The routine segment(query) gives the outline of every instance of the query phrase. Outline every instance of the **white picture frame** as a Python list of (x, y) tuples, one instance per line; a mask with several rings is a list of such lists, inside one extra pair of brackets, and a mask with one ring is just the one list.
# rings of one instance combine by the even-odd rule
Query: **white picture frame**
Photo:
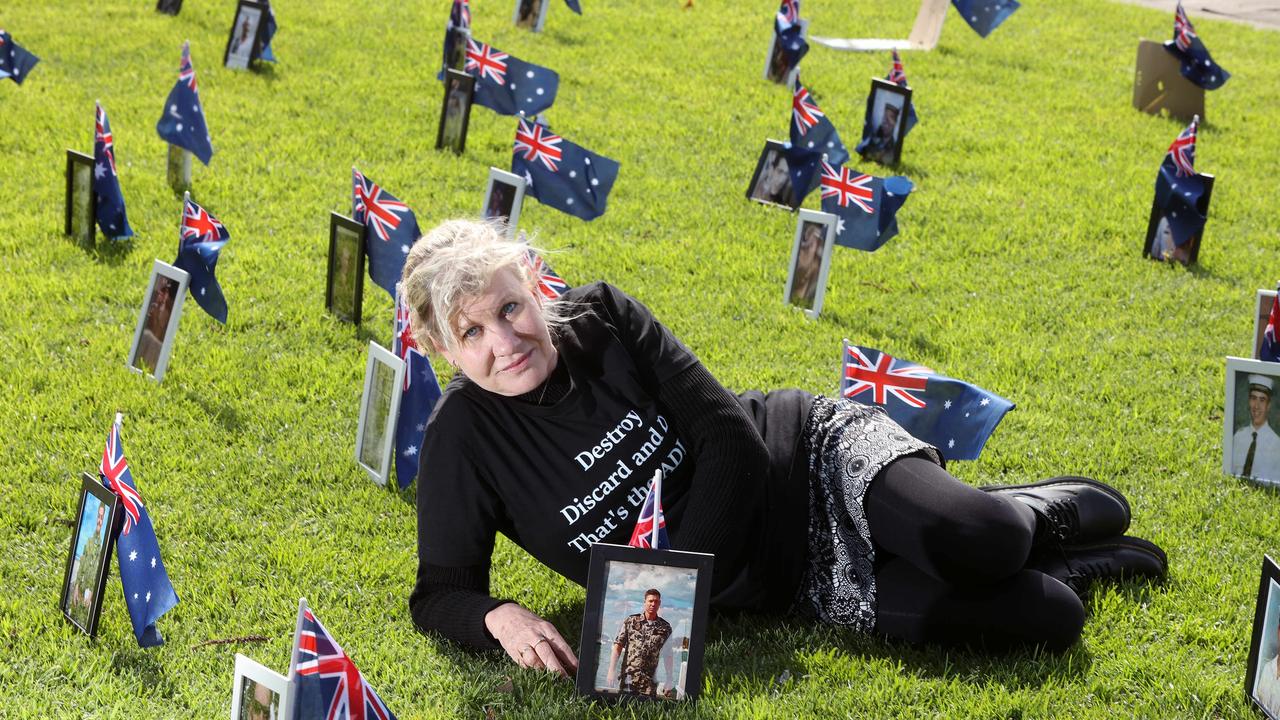
[(391, 467), (396, 421), (402, 396), (405, 365), (401, 358), (376, 343), (370, 342), (356, 436), (355, 457), (358, 465), (364, 469), (377, 484), (386, 486)]
[(515, 0), (513, 12), (513, 23), (518, 27), (527, 28), (534, 32), (540, 32), (544, 29), (547, 13), (551, 0)]
[[(281, 720), (292, 717), (293, 687), (286, 677), (241, 654), (236, 652), (231, 711), (231, 720)], [(270, 693), (264, 698), (263, 689)], [(262, 713), (262, 708), (268, 712)]]
[[(156, 259), (153, 263), (152, 271), (139, 313), (137, 324), (126, 364), (132, 371), (152, 377), (157, 383), (161, 381), (167, 369), (191, 276), (186, 271)], [(164, 316), (166, 305), (169, 309), (167, 318)], [(163, 333), (156, 334), (163, 326)]]
[[(799, 307), (811, 320), (819, 317), (823, 303), (830, 267), (836, 231), (837, 219), (835, 215), (801, 208), (798, 215), (783, 298), (783, 303)], [(817, 248), (816, 243), (821, 243), (821, 257), (813, 255)]]
[(528, 183), (524, 177), (495, 167), (490, 167), (482, 207), (482, 217), (488, 219), (505, 218), (508, 236), (514, 238)]
[[(1230, 356), (1226, 360), (1226, 369), (1223, 423), (1223, 470), (1225, 474), (1244, 479), (1266, 487), (1280, 488), (1280, 440), (1275, 428), (1280, 427), (1280, 403), (1275, 402), (1275, 395), (1280, 392), (1280, 364)], [(1255, 402), (1251, 396), (1256, 394), (1260, 405), (1266, 393), (1255, 389), (1255, 375), (1269, 380), (1273, 391), (1261, 411), (1263, 426), (1252, 424), (1258, 419), (1254, 414)], [(1253, 460), (1248, 460), (1248, 446), (1252, 444), (1254, 429), (1259, 434)], [(1249, 465), (1250, 472), (1244, 473), (1245, 465)]]
[(1277, 294), (1276, 290), (1258, 289), (1256, 293), (1255, 318), (1252, 351), (1251, 358), (1260, 360), (1260, 353), (1262, 338), (1270, 317), (1270, 311)]

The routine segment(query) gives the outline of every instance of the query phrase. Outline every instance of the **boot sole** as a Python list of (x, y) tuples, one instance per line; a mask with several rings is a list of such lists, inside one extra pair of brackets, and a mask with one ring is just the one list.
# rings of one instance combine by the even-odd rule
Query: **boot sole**
[[(1070, 546), (1074, 550), (1084, 551), (1097, 550), (1109, 550), (1124, 547), (1149, 553), (1159, 559), (1162, 570), (1157, 578), (1162, 580), (1168, 572), (1168, 562), (1167, 555), (1159, 546), (1154, 543), (1135, 536), (1120, 536), (1107, 541), (1091, 543), (1086, 545)], [(1140, 575), (1136, 575), (1132, 577), (1147, 577)]]
[[(1131, 522), (1132, 515), (1130, 506), (1125, 497), (1115, 488), (1102, 482), (1082, 476), (1059, 476), (1034, 483), (1015, 485), (998, 485), (982, 486), (978, 489), (985, 491), (997, 491), (1014, 490), (1068, 484), (1086, 484), (1101, 490), (1122, 504), (1127, 521), (1121, 532), (1127, 531)], [(1163, 553), (1155, 544), (1150, 545), (1163, 557)]]

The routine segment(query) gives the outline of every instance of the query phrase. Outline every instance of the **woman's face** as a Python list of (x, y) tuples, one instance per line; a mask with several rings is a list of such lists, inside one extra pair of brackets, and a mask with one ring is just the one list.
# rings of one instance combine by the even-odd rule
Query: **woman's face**
[(541, 298), (512, 271), (504, 269), (496, 275), (487, 290), (480, 295), (464, 298), (460, 304), (460, 312), (454, 322), (455, 344), (454, 349), (435, 348), (471, 380), (487, 391), (504, 396), (515, 396), (529, 392), (543, 383), (555, 367), (556, 352), (541, 310)]

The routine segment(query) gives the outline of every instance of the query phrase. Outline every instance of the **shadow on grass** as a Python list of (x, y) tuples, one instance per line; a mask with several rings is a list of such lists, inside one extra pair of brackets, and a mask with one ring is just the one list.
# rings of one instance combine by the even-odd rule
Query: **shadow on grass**
[(269, 83), (273, 83), (279, 79), (276, 76), (276, 68), (274, 63), (258, 60), (253, 63), (251, 70), (254, 75), (265, 78)]
[(237, 408), (225, 402), (212, 398), (209, 394), (197, 392), (190, 389), (186, 389), (187, 398), (198, 406), (226, 432), (240, 433), (244, 427), (244, 418)]
[(134, 246), (133, 238), (126, 238), (115, 240), (103, 237), (96, 241), (92, 253), (97, 261), (113, 267), (120, 266), (132, 251)]
[(139, 686), (145, 687), (157, 697), (172, 697), (176, 690), (165, 671), (165, 666), (158, 658), (154, 651), (138, 647), (116, 652), (112, 659), (112, 666), (118, 675), (128, 675), (136, 678)]

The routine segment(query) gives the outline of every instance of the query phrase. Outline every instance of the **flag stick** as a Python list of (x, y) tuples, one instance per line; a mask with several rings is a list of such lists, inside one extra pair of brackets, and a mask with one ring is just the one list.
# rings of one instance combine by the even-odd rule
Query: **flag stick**
[(651, 492), (653, 496), (654, 504), (654, 508), (653, 525), (651, 531), (650, 548), (658, 548), (659, 519), (660, 520), (662, 473), (661, 469), (656, 469), (652, 481)]

